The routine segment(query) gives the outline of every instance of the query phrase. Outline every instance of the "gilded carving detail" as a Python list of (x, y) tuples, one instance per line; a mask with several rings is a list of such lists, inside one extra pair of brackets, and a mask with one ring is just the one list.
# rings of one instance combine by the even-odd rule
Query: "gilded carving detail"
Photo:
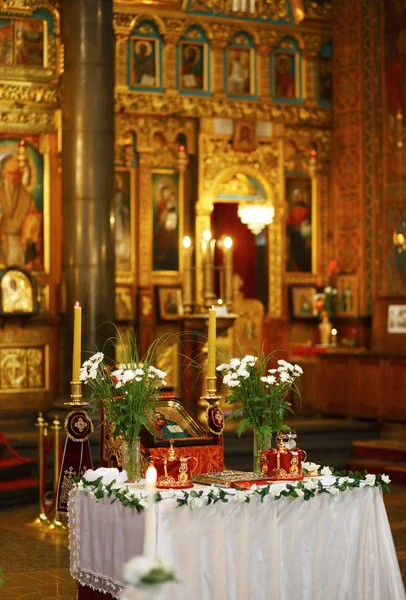
[[(256, 5), (256, 10), (248, 15), (253, 18), (260, 18), (264, 20), (291, 22), (291, 18), (285, 0), (260, 0)], [(235, 17), (247, 17), (246, 13), (233, 11), (232, 0), (192, 0), (190, 7), (190, 12), (199, 12), (212, 13), (218, 15), (225, 15)]]
[(326, 2), (322, 4), (313, 0), (303, 0), (304, 9), (306, 17), (311, 18), (317, 18), (332, 19), (332, 2)]
[(55, 115), (45, 112), (26, 112), (23, 110), (16, 110), (12, 112), (8, 109), (0, 109), (0, 132), (15, 133), (31, 133), (35, 134), (52, 132), (56, 131), (57, 128), (55, 120)]
[(115, 12), (113, 16), (113, 24), (114, 28), (130, 28), (133, 20), (134, 18), (134, 14), (127, 13)]
[(45, 379), (44, 348), (0, 348), (0, 391), (13, 390), (24, 391), (28, 389), (44, 389), (45, 385)]
[[(35, 84), (33, 85), (21, 84), (17, 83), (13, 84), (0, 83), (0, 102), (6, 101), (21, 104), (31, 103), (53, 105), (51, 106), (59, 105), (60, 99), (60, 91), (59, 86)], [(30, 77), (28, 73), (27, 78)]]
[(331, 161), (332, 139), (332, 134), (331, 130), (311, 128), (285, 126), (285, 136), (284, 167), (285, 171), (308, 171), (309, 165), (310, 152), (312, 148), (312, 144), (316, 144), (317, 150), (317, 164), (319, 169), (327, 170)]
[(241, 119), (246, 118), (258, 120), (284, 121), (292, 124), (301, 123), (321, 127), (332, 127), (332, 109), (325, 107), (287, 105), (270, 103), (270, 100), (251, 101), (227, 100), (227, 102), (214, 98), (199, 97), (178, 95), (138, 93), (136, 94), (116, 92), (116, 108), (117, 112), (125, 110), (147, 114), (181, 114), (185, 116), (202, 117), (213, 117)]

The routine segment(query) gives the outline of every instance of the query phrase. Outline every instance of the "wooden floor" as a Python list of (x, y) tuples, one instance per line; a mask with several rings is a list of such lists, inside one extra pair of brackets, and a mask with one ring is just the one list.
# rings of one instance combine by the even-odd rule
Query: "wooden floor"
[[(32, 508), (8, 510), (0, 513), (0, 565), (3, 570), (3, 585), (0, 589), (0, 600), (76, 600), (76, 585), (69, 574), (69, 557), (67, 535), (63, 533), (50, 535), (36, 528), (27, 526), (35, 517), (35, 512)], [(393, 487), (393, 494), (385, 494), (385, 501), (404, 582), (406, 581), (406, 487)]]

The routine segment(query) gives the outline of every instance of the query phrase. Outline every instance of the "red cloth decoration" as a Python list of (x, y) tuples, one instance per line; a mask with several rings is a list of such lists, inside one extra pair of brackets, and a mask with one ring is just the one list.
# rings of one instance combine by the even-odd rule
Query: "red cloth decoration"
[(68, 503), (69, 493), (74, 485), (74, 478), (82, 475), (88, 469), (93, 468), (89, 442), (88, 438), (93, 431), (93, 424), (87, 414), (84, 410), (76, 410), (68, 414), (65, 420), (64, 428), (67, 435), (64, 450), (58, 486), (57, 497), (57, 509), (59, 512), (66, 513), (68, 509)]
[(173, 446), (168, 451), (163, 453), (159, 456), (150, 456), (150, 463), (154, 465), (157, 471), (157, 488), (177, 488), (190, 487), (192, 483), (192, 476), (197, 467), (198, 461), (195, 456), (177, 456)]
[(288, 449), (270, 449), (261, 451), (261, 471), (263, 475), (267, 475), (272, 480), (285, 480), (294, 481), (303, 479), (302, 463), (303, 459), (303, 452), (300, 448)]
[[(202, 446), (194, 446), (176, 447), (176, 453), (178, 457), (192, 456), (197, 459), (197, 465), (195, 473), (201, 473), (223, 471), (224, 469), (224, 450), (222, 445), (206, 445)], [(151, 457), (160, 457), (167, 454), (170, 450), (169, 448), (149, 448), (148, 450)]]

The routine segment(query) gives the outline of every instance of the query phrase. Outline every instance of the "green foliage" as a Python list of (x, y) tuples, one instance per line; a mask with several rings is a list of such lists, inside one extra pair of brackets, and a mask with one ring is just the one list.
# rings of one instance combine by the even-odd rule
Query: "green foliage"
[[(267, 355), (262, 351), (258, 357), (240, 355), (242, 359), (232, 359), (229, 364), (220, 365), (219, 369), (223, 375), (223, 382), (230, 387), (230, 394), (226, 398), (226, 402), (233, 406), (238, 405), (226, 419), (242, 418), (235, 430), (240, 437), (248, 427), (252, 427), (257, 430), (257, 434), (264, 439), (279, 431), (290, 429), (284, 423), (285, 412), (294, 413), (291, 403), (287, 399), (288, 392), (292, 391), (300, 395), (294, 379), (301, 374), (301, 369), (284, 361), (278, 361), (273, 353)], [(270, 375), (269, 367), (275, 366)], [(285, 375), (289, 373), (290, 377), (285, 379)]]

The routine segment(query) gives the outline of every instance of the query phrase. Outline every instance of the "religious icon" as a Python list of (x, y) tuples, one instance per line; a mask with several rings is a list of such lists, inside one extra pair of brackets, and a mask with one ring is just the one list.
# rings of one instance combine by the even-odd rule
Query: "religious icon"
[(0, 19), (0, 65), (11, 65), (13, 62), (13, 22), (8, 19)]
[(154, 422), (153, 420), (152, 425), (156, 433), (156, 436), (160, 439), (170, 439), (185, 438), (192, 437), (190, 432), (185, 428), (184, 428), (175, 421), (168, 418), (161, 412), (156, 412)]
[(204, 91), (204, 46), (200, 44), (183, 43), (181, 46), (182, 59), (181, 66), (181, 88), (185, 90), (198, 91)]
[(152, 174), (153, 194), (153, 271), (177, 271), (179, 268), (179, 204), (178, 192), (179, 179), (177, 173), (163, 172), (156, 172)]
[(357, 276), (352, 274), (347, 275), (337, 275), (337, 292), (338, 300), (336, 312), (338, 316), (346, 316), (350, 317), (358, 315), (358, 293)]
[(17, 139), (2, 139), (0, 143), (0, 264), (24, 266), (34, 270), (43, 270), (43, 158), (36, 149), (27, 143)]
[(308, 177), (287, 177), (285, 183), (285, 190), (287, 202), (286, 236), (287, 242), (287, 261), (286, 268), (287, 272), (312, 272), (312, 198), (311, 179)]
[(37, 313), (38, 309), (36, 288), (34, 279), (28, 273), (21, 269), (10, 267), (4, 270), (0, 275), (0, 294), (1, 298), (0, 307), (0, 314), (5, 315), (32, 315)]
[(227, 51), (227, 93), (234, 95), (247, 95), (251, 93), (251, 66), (250, 62), (251, 54), (251, 49), (247, 48), (229, 48)]
[(313, 286), (304, 285), (300, 286), (291, 286), (291, 317), (297, 319), (306, 319), (314, 317), (314, 298), (318, 290)]
[(157, 59), (156, 40), (151, 39), (137, 38), (133, 38), (131, 41), (131, 55), (132, 59), (131, 78), (131, 83), (133, 87), (150, 88), (158, 87)]
[(116, 267), (117, 272), (132, 272), (131, 231), (131, 173), (129, 169), (125, 170), (117, 169), (115, 173), (114, 201), (115, 221), (115, 245)]
[(331, 58), (319, 57), (319, 100), (322, 102), (332, 102), (332, 62)]
[(406, 305), (388, 305), (388, 333), (406, 334)]
[(295, 69), (295, 55), (290, 53), (275, 53), (275, 61), (274, 84), (275, 85), (274, 96), (278, 98), (288, 98), (292, 99), (296, 98), (295, 82), (296, 78)]
[(15, 62), (20, 65), (43, 66), (44, 60), (44, 29), (43, 22), (38, 19), (26, 19), (15, 21)]
[(158, 287), (158, 299), (160, 318), (166, 320), (175, 319), (184, 314), (183, 313), (182, 292), (180, 288), (174, 287)]
[(233, 144), (235, 151), (251, 151), (255, 149), (256, 145), (256, 140), (255, 121), (235, 121), (234, 129)]
[(115, 314), (116, 320), (121, 321), (126, 321), (134, 319), (134, 313), (132, 305), (132, 299), (131, 288), (122, 286), (120, 286), (115, 288)]

